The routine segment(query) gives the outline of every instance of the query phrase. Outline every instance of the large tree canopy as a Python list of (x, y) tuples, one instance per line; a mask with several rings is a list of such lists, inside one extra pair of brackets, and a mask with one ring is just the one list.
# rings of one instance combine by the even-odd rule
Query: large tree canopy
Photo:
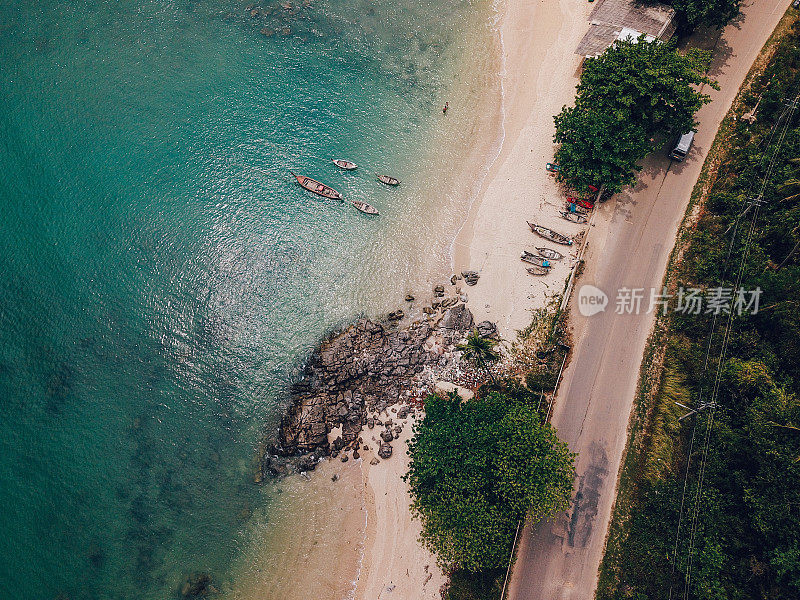
[(587, 60), (577, 90), (575, 107), (564, 107), (555, 118), (556, 128), (555, 141), (561, 145), (555, 156), (562, 174), (572, 186), (584, 191), (591, 185), (617, 191), (635, 180), (636, 163), (655, 147), (655, 139), (686, 132), (695, 126), (694, 113), (710, 99), (695, 88), (701, 84), (717, 85), (704, 73), (710, 56), (706, 52), (691, 51), (684, 55), (678, 53), (673, 45), (641, 39), (618, 42), (597, 58)]
[(672, 0), (668, 3), (675, 9), (682, 21), (692, 29), (701, 25), (706, 25), (716, 27), (723, 27), (739, 14), (741, 0)]
[(474, 571), (506, 565), (517, 522), (528, 514), (535, 520), (567, 507), (571, 496), (574, 475), (573, 456), (549, 424), (542, 424), (540, 415), (527, 406), (495, 393), (486, 398), (462, 403), (458, 396), (443, 397), (431, 396), (426, 400), (426, 417), (415, 426), (415, 434), (409, 445), (411, 461), (406, 480), (410, 483), (413, 511), (423, 524), (422, 538), (445, 568), (458, 567)]

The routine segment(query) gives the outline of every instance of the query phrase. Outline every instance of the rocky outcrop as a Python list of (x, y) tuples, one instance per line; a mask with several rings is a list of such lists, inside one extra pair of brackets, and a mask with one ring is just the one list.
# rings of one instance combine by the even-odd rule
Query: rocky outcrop
[[(410, 397), (417, 381), (426, 366), (446, 360), (442, 348), (453, 347), (473, 325), (473, 316), (462, 303), (445, 310), (438, 326), (429, 321), (415, 322), (404, 328), (397, 328), (367, 319), (361, 319), (323, 342), (305, 366), (302, 377), (291, 389), (291, 402), (281, 422), (277, 441), (263, 455), (261, 473), (283, 474), (299, 470), (310, 470), (321, 457), (359, 446), (359, 435), (365, 425), (371, 428), (382, 424), (367, 415), (383, 412), (393, 405)], [(380, 434), (379, 456), (387, 458), (393, 453), (389, 442), (397, 436), (388, 419), (386, 428)], [(340, 438), (329, 444), (329, 433), (341, 427)], [(402, 419), (408, 416), (408, 408), (400, 407), (398, 417)], [(302, 456), (305, 464), (298, 466), (297, 460), (287, 458)]]

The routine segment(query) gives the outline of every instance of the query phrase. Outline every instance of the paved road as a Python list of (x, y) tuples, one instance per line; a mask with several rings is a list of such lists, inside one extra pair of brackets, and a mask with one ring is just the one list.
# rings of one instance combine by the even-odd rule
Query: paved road
[[(615, 315), (618, 288), (659, 288), (678, 226), (708, 150), (720, 124), (753, 61), (788, 6), (790, 0), (745, 0), (742, 19), (726, 28), (718, 45), (712, 75), (721, 83), (721, 91), (705, 90), (714, 100), (697, 114), (699, 126), (693, 151), (685, 163), (671, 165), (662, 155), (649, 158), (639, 184), (630, 194), (622, 194), (599, 209), (587, 248), (587, 268), (578, 285), (593, 284), (610, 295), (606, 311), (584, 319), (573, 310), (572, 322), (575, 326), (575, 351), (560, 388), (552, 420), (562, 438), (579, 454), (573, 508), (555, 520), (523, 531), (517, 560), (510, 581), (509, 596), (512, 600), (590, 600), (594, 595), (620, 465), (642, 356), (652, 322), (652, 315)], [(649, 292), (643, 303), (644, 309), (649, 302)]]

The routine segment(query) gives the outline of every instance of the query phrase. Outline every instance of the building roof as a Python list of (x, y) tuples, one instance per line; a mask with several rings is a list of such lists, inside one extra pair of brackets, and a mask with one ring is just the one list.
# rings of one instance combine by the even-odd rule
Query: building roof
[[(646, 4), (638, 3), (634, 0), (602, 0), (590, 13), (590, 28), (579, 44), (576, 53), (583, 56), (595, 56), (603, 52), (618, 39), (630, 38), (630, 30), (642, 34), (665, 41), (671, 37), (676, 28), (674, 8), (661, 4)], [(623, 36), (623, 30), (628, 30)]]

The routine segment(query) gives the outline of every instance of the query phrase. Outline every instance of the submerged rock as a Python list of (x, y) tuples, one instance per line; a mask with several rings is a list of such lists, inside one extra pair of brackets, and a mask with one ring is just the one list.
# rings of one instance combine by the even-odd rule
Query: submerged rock
[(193, 573), (186, 578), (180, 589), (180, 595), (183, 600), (192, 600), (198, 598), (206, 598), (217, 591), (213, 586), (211, 576), (205, 573)]

